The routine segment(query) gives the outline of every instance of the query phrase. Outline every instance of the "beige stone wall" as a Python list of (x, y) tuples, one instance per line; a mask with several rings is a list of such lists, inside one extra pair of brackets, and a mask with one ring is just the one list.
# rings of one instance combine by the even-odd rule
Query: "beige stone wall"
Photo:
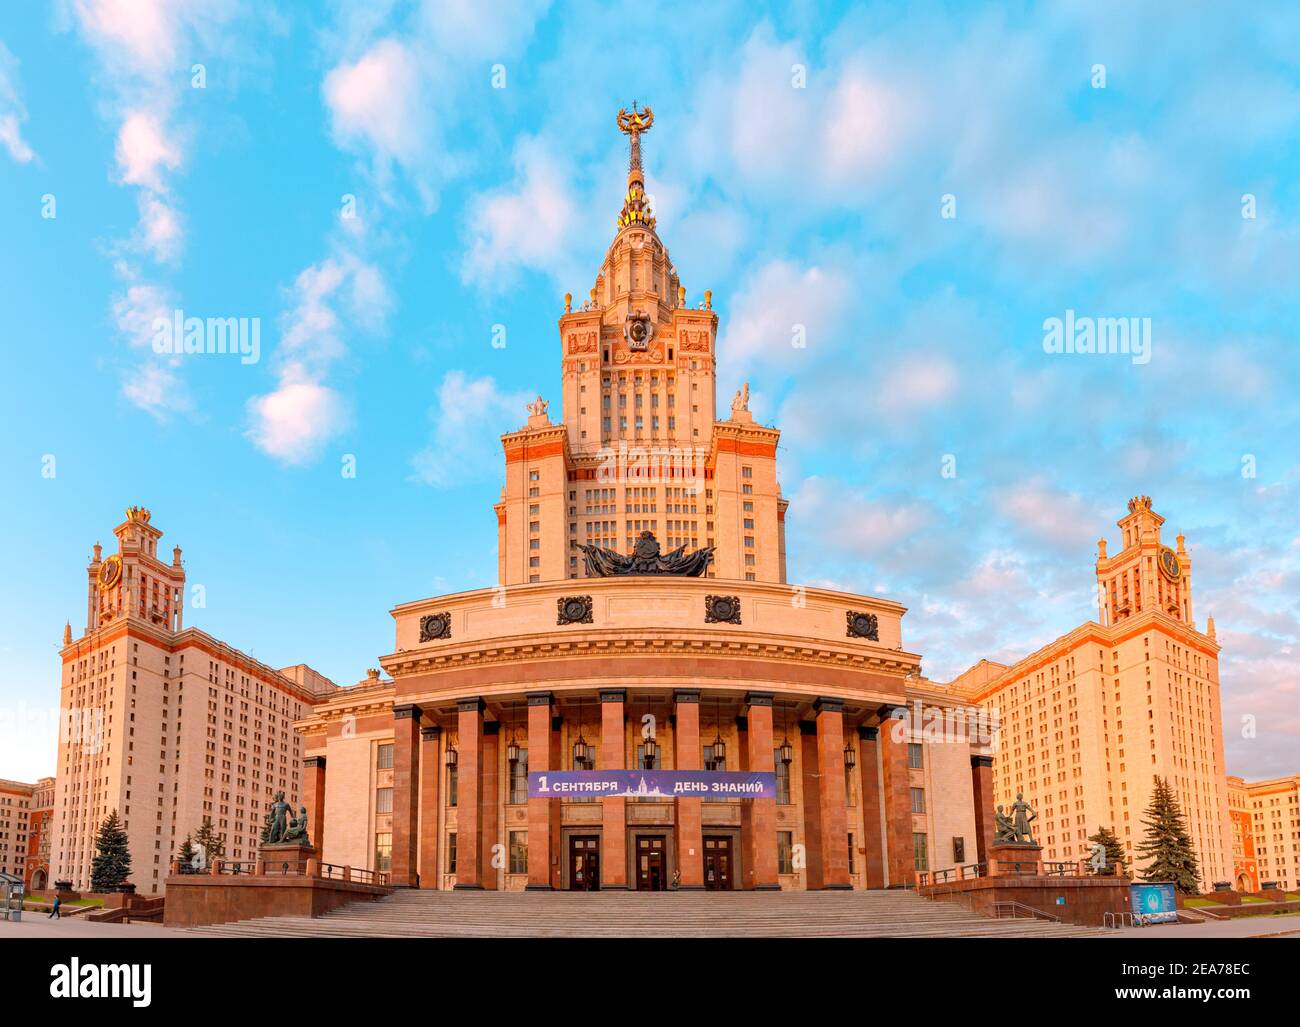
[(1259, 881), (1276, 881), (1282, 889), (1300, 890), (1300, 774), (1284, 778), (1246, 783), (1247, 803), (1252, 818), (1252, 831)]
[(28, 837), (35, 785), (0, 779), (0, 871), (23, 878), (28, 845)]

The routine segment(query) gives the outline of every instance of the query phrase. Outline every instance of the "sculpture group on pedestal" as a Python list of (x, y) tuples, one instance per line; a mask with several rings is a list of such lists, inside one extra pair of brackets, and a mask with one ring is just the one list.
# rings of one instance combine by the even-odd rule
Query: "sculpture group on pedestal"
[(270, 808), (262, 840), (264, 845), (286, 845), (295, 844), (305, 847), (311, 846), (307, 831), (308, 814), (305, 805), (301, 807), (298, 815), (291, 817), (292, 807), (284, 800), (284, 791), (278, 791)]
[(687, 555), (684, 545), (662, 554), (660, 545), (652, 532), (646, 530), (641, 532), (630, 556), (625, 556), (615, 551), (574, 541), (572, 545), (584, 552), (587, 577), (608, 577), (630, 575), (662, 574), (688, 576), (703, 576), (712, 561), (715, 547), (708, 546)]
[(1023, 798), (1023, 793), (1017, 793), (1016, 800), (1011, 807), (1011, 817), (1003, 813), (1004, 805), (996, 806), (995, 820), (996, 828), (994, 843), (998, 845), (1009, 844), (1035, 845), (1030, 826), (1031, 822), (1036, 819), (1037, 814)]

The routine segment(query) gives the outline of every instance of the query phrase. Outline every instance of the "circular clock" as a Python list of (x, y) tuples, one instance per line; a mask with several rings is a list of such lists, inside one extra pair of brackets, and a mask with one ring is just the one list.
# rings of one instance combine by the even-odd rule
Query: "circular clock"
[(571, 622), (576, 622), (582, 620), (587, 612), (587, 602), (578, 597), (568, 597), (563, 602), (563, 612), (566, 619)]
[(1173, 550), (1167, 547), (1162, 547), (1158, 556), (1158, 565), (1163, 574), (1171, 581), (1177, 581), (1181, 575), (1181, 566), (1176, 555)]
[(101, 590), (109, 590), (117, 584), (121, 576), (121, 557), (115, 554), (109, 557), (102, 563), (98, 573), (98, 585)]

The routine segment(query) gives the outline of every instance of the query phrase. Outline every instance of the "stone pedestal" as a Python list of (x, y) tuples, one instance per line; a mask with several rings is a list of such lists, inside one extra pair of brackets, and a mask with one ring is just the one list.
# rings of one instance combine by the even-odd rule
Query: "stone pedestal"
[(988, 859), (988, 876), (1039, 876), (1042, 872), (1041, 845), (1025, 843), (995, 843), (989, 848)]
[(288, 874), (302, 874), (307, 861), (316, 859), (317, 853), (315, 847), (297, 842), (262, 845), (259, 851), (258, 862), (259, 874), (271, 873), (276, 874), (285, 872), (284, 867), (288, 863)]

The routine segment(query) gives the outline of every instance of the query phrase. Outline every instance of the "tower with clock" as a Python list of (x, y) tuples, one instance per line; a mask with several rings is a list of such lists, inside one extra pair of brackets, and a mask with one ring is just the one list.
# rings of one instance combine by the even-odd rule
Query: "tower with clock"
[(1194, 628), (1191, 585), (1191, 561), (1186, 549), (1184, 535), (1176, 536), (1176, 549), (1164, 544), (1161, 539), (1161, 528), (1165, 519), (1154, 511), (1150, 496), (1139, 496), (1129, 500), (1127, 516), (1118, 521), (1123, 547), (1114, 557), (1108, 556), (1106, 539), (1100, 540), (1097, 567), (1099, 610), (1101, 622), (1109, 626), (1148, 611), (1159, 611)]
[(114, 529), (119, 551), (105, 557), (98, 542), (88, 568), (87, 633), (118, 620), (133, 618), (170, 632), (182, 630), (185, 577), (179, 545), (172, 550), (172, 561), (169, 565), (158, 558), (157, 545), (163, 533), (151, 524), (150, 510), (133, 505), (126, 510), (126, 519)]

